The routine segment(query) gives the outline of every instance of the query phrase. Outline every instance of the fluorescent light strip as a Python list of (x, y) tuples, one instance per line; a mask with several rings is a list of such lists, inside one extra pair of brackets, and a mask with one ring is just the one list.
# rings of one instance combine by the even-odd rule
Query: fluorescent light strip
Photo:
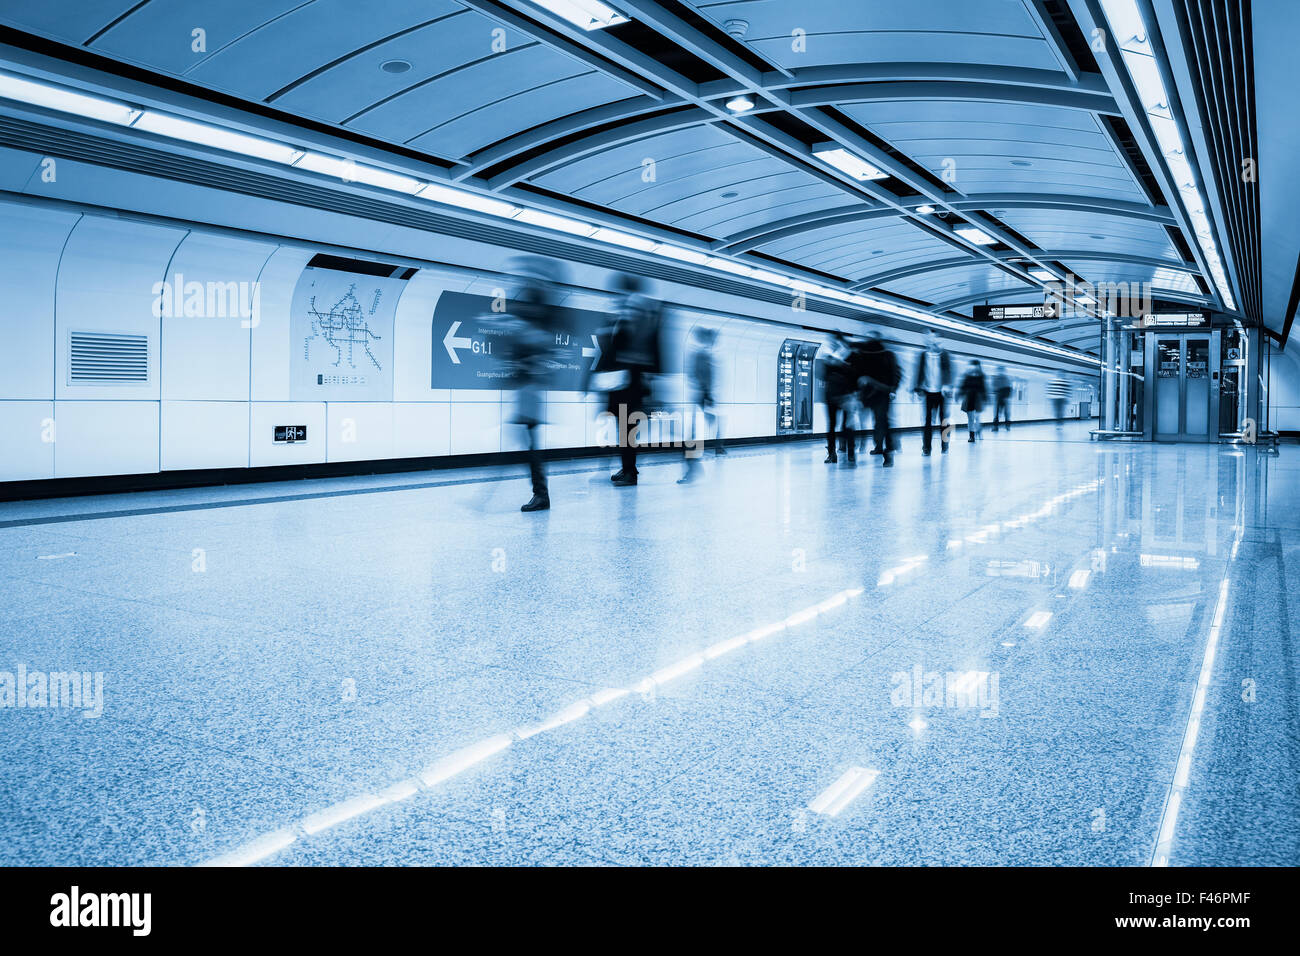
[(304, 156), (304, 151), (296, 147), (256, 136), (240, 133), (220, 127), (146, 109), (131, 127), (165, 137), (288, 165), (292, 164)]
[(350, 160), (310, 151), (303, 154), (294, 164), (295, 168), (337, 178), (344, 182), (355, 182), (409, 195), (415, 195), (424, 189), (426, 184), (414, 178)]
[(0, 73), (0, 97), (104, 122), (127, 126), (142, 114), (140, 109), (117, 101), (30, 79), (8, 73)]

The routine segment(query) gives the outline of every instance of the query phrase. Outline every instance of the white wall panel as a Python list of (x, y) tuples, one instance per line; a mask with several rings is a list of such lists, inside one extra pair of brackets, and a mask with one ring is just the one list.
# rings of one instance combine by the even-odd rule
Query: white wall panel
[(451, 405), (450, 454), (463, 454), (497, 452), (501, 451), (501, 403), (466, 403)]
[(546, 415), (547, 421), (543, 429), (543, 447), (550, 449), (583, 447), (586, 443), (588, 406), (581, 402), (548, 402), (546, 406)]
[(450, 401), (450, 389), (432, 389), (431, 382), (433, 337), (432, 330), (432, 319), (438, 298), (443, 290), (448, 289), (448, 283), (444, 278), (431, 272), (421, 271), (409, 280), (397, 306), (394, 324), (394, 400), (401, 402), (435, 401), (444, 402)]
[(55, 291), (59, 260), (65, 241), (79, 218), (79, 214), (9, 202), (0, 202), (0, 287), (3, 291), (3, 304), (0, 311), (0, 399), (52, 399), (54, 395), (55, 371)]
[[(251, 404), (249, 451), (249, 464), (253, 467), (325, 462), (327, 448), (325, 403), (256, 402)], [(306, 425), (308, 441), (289, 444), (277, 444), (273, 441), (275, 425)]]
[(162, 396), (164, 400), (248, 401), (249, 393), (251, 325), (257, 318), (252, 307), (260, 301), (258, 278), (275, 245), (212, 234), (193, 232), (178, 246), (166, 276), (168, 298), (162, 319)]
[(303, 270), (314, 254), (308, 249), (287, 246), (278, 248), (265, 263), (258, 278), (260, 292), (258, 313), (255, 317), (251, 338), (251, 371), (250, 396), (253, 401), (269, 401), (288, 402), (290, 395), (290, 311), (294, 290)]
[(244, 468), (249, 464), (249, 406), (247, 402), (187, 401), (162, 401), (161, 406), (161, 432), (160, 453), (161, 467), (163, 471), (214, 468)]
[[(68, 238), (58, 269), (56, 309), (56, 398), (77, 400), (106, 399), (117, 401), (159, 398), (159, 347), (160, 319), (154, 315), (155, 286), (162, 281), (172, 254), (185, 235), (183, 230), (130, 221), (88, 215), (79, 220)], [(69, 385), (68, 380), (69, 333), (75, 330), (131, 333), (148, 335), (149, 377), (146, 385)]]
[(446, 403), (397, 403), (394, 407), (394, 458), (430, 457), (450, 454), (450, 405)]
[(394, 457), (394, 415), (392, 403), (353, 403), (331, 402), (327, 404), (327, 461), (383, 460)]
[(55, 403), (57, 438), (55, 446), (55, 475), (59, 478), (156, 473), (159, 469), (159, 403), (155, 401), (60, 400)]
[(54, 413), (52, 401), (0, 401), (0, 481), (54, 478), (54, 455), (56, 432), (52, 424)]

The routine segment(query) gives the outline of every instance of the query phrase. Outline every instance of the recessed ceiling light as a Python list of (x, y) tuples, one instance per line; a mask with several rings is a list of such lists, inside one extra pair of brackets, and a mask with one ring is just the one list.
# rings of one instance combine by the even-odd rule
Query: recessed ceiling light
[(888, 174), (878, 169), (859, 157), (840, 147), (832, 146), (814, 147), (813, 154), (823, 161), (858, 180), (875, 180), (888, 178)]
[(922, 215), (929, 215), (935, 213), (935, 207), (926, 203), (925, 205), (917, 207), (916, 212)]
[(882, 249), (876, 249), (871, 251), (871, 255), (875, 256), (883, 254), (884, 250)]
[(957, 235), (974, 244), (982, 246), (994, 244), (997, 240), (984, 231), (976, 227), (967, 225), (968, 226), (958, 226), (954, 231)]
[(412, 68), (412, 64), (408, 61), (400, 59), (392, 59), (384, 62), (380, 64), (380, 69), (386, 73), (395, 74), (401, 74), (407, 72)]
[(591, 31), (621, 24), (628, 22), (628, 18), (601, 0), (532, 0), (535, 4), (555, 14), (587, 31)]
[(1011, 165), (1018, 167), (1028, 167), (1032, 166), (1032, 162), (1025, 160), (1012, 160)]
[(729, 191), (721, 192), (720, 197), (726, 199), (732, 199), (738, 197), (739, 193), (736, 191)]
[(1098, 234), (1091, 234), (1090, 238), (1097, 240), (1104, 241), (1108, 238), (1104, 235)]
[(725, 104), (727, 109), (734, 113), (738, 114), (748, 112), (754, 108), (754, 101), (748, 96), (741, 95), (730, 100)]

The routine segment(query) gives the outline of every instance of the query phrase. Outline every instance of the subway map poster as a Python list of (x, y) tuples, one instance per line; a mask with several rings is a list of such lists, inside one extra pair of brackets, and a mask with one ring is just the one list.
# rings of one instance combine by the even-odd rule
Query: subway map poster
[(306, 268), (299, 280), (292, 299), (290, 331), (291, 399), (295, 401), (391, 401), (393, 397), (392, 363), (395, 309), (406, 281), (327, 269)]

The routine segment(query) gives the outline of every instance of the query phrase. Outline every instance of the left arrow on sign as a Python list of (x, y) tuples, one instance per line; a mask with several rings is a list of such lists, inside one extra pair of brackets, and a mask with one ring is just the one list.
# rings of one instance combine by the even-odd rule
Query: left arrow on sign
[(461, 321), (453, 321), (442, 341), (445, 348), (453, 364), (460, 364), (460, 359), (456, 351), (457, 348), (471, 348), (473, 343), (469, 337), (457, 337), (456, 333), (461, 325)]

